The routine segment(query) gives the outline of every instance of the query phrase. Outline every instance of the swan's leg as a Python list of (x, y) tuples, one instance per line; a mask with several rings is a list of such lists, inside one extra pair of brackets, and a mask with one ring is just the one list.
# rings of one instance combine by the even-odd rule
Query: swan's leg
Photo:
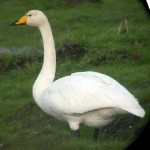
[(74, 137), (80, 137), (79, 126), (79, 122), (70, 121), (69, 124), (70, 128), (74, 131), (73, 132)]
[(79, 138), (80, 137), (80, 133), (79, 130), (77, 130), (73, 131), (74, 138), (75, 137)]
[(93, 135), (94, 140), (96, 143), (99, 133), (99, 129), (97, 128), (95, 128)]

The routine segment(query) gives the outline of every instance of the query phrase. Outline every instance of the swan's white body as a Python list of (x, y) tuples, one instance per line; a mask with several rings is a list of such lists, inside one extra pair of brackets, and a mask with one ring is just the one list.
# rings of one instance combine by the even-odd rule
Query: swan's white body
[[(108, 76), (100, 73), (94, 72), (82, 72), (74, 73), (69, 76), (64, 77), (57, 80), (53, 82), (55, 76), (56, 62), (55, 48), (52, 34), (50, 26), (48, 21), (45, 15), (40, 11), (36, 10), (32, 10), (27, 13), (26, 24), (32, 26), (37, 26), (41, 33), (43, 39), (44, 51), (44, 59), (43, 66), (39, 75), (33, 87), (33, 96), (35, 101), (43, 111), (52, 116), (62, 121), (68, 122), (72, 130), (79, 130), (79, 124), (84, 124), (93, 127), (97, 127), (105, 125), (109, 123), (117, 114), (128, 113), (128, 112), (140, 117), (144, 117), (145, 113), (144, 111), (132, 94), (115, 80)], [(20, 22), (24, 21), (21, 17)]]

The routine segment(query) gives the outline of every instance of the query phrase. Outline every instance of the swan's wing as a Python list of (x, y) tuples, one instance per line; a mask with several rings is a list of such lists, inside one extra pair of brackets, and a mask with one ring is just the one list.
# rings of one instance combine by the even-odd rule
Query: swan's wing
[(140, 106), (138, 102), (134, 97), (133, 95), (129, 93), (127, 89), (126, 89), (116, 81), (113, 79), (103, 74), (98, 73), (94, 72), (78, 72), (80, 73), (75, 73), (70, 76), (65, 77), (55, 81), (44, 93), (44, 99), (46, 99), (49, 103), (51, 109), (55, 110), (60, 111), (67, 114), (77, 114), (84, 113), (90, 111), (107, 107), (118, 107), (123, 109), (138, 116), (144, 116), (144, 111)]

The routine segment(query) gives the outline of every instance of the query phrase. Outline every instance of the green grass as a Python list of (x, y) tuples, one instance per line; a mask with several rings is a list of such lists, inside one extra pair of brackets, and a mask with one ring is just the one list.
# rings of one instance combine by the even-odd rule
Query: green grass
[[(93, 4), (89, 2), (84, 2), (79, 5), (73, 5), (69, 6), (66, 1), (54, 1), (46, 0), (42, 2), (39, 0), (34, 1), (14, 0), (12, 2), (1, 0), (0, 5), (1, 14), (0, 35), (0, 149), (9, 150), (32, 150), (63, 149), (67, 150), (86, 149), (120, 150), (125, 148), (136, 139), (148, 121), (150, 116), (150, 92), (150, 77), (149, 79), (150, 69), (150, 44), (149, 40), (150, 32), (149, 26), (150, 26), (149, 18), (140, 3), (135, 0), (131, 3), (130, 0), (123, 1), (117, 0), (111, 0), (103, 1), (97, 4)], [(115, 123), (106, 128), (110, 132), (105, 132), (105, 128), (102, 128), (97, 144), (92, 141), (92, 129), (81, 125), (81, 135), (80, 139), (74, 139), (67, 124), (58, 121), (42, 112), (34, 102), (32, 95), (32, 86), (39, 72), (42, 65), (42, 45), (40, 41), (40, 35), (37, 29), (25, 26), (13, 27), (9, 27), (8, 25), (26, 13), (29, 9), (39, 9), (44, 11), (50, 21), (54, 37), (58, 56), (57, 63), (56, 79), (77, 71), (97, 71), (109, 75), (118, 81), (128, 89), (138, 98), (140, 103), (146, 112), (146, 116), (142, 119), (132, 117), (128, 118), (126, 117), (118, 118), (119, 123)], [(70, 54), (60, 55), (64, 44), (73, 44), (78, 45), (78, 49), (84, 48), (84, 54), (81, 56), (77, 55), (74, 59)], [(126, 16), (128, 20), (129, 33), (123, 32), (123, 26), (119, 35), (117, 35), (117, 31), (121, 22)]]

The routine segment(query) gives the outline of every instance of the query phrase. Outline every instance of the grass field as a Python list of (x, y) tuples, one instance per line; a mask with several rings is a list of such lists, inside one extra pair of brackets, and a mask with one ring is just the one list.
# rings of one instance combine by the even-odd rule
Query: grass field
[[(84, 150), (96, 150), (100, 149), (105, 150), (120, 150), (124, 149), (136, 139), (149, 120), (150, 116), (150, 52), (150, 27), (149, 17), (144, 10), (142, 5), (136, 0), (127, 0), (123, 1), (117, 0), (102, 0), (98, 3), (92, 3), (88, 1), (75, 5), (66, 3), (68, 1), (48, 0), (43, 1), (37, 0), (23, 1), (17, 0), (10, 1), (6, 0), (1, 0), (0, 5), (1, 15), (0, 34), (0, 149), (9, 150), (57, 150), (61, 149), (70, 150), (76, 150), (80, 149)], [(55, 41), (57, 53), (57, 64), (56, 79), (77, 71), (97, 71), (109, 75), (118, 81), (128, 89), (139, 101), (141, 105), (146, 111), (146, 116), (142, 119), (131, 116), (120, 117), (109, 126), (102, 128), (97, 143), (93, 143), (92, 136), (93, 129), (83, 126), (80, 129), (81, 135), (80, 139), (73, 138), (72, 134), (68, 125), (58, 121), (42, 112), (34, 102), (32, 95), (32, 86), (39, 72), (42, 65), (43, 49), (39, 32), (36, 28), (32, 28), (27, 26), (11, 27), (8, 25), (26, 13), (29, 9), (39, 9), (45, 12), (51, 24)], [(124, 19), (127, 18), (128, 24), (128, 33), (126, 33)], [(122, 25), (119, 35), (117, 34), (121, 21)]]

